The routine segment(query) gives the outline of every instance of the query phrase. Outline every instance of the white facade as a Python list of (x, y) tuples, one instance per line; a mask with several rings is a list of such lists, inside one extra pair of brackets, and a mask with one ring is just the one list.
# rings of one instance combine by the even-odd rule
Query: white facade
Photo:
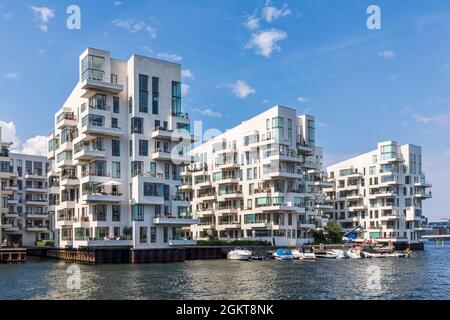
[(315, 205), (321, 172), (321, 148), (315, 148), (315, 133), (314, 118), (307, 115), (297, 116), (295, 109), (280, 106), (276, 106), (194, 148), (191, 152), (196, 162), (183, 171), (183, 191), (186, 197), (192, 197), (192, 213), (199, 223), (191, 228), (195, 239), (207, 239), (211, 237), (228, 240), (233, 239), (247, 239), (268, 241), (276, 245), (296, 245), (312, 241), (311, 230), (315, 229), (318, 223), (316, 215)]
[(359, 156), (338, 163), (327, 168), (328, 177), (334, 186), (325, 189), (327, 204), (332, 207), (326, 211), (329, 216), (347, 230), (360, 226), (365, 230), (359, 233), (357, 240), (361, 241), (375, 239), (379, 242), (395, 242), (418, 243), (420, 239), (420, 233), (424, 219), (422, 211), (422, 201), (431, 197), (431, 192), (427, 190), (432, 186), (426, 182), (422, 167), (422, 154), (421, 147), (409, 144), (399, 145), (394, 141), (379, 142), (377, 149)]
[(189, 215), (189, 202), (183, 200), (177, 191), (181, 181), (179, 174), (182, 164), (191, 161), (184, 148), (179, 147), (178, 138), (173, 138), (178, 129), (188, 133), (190, 122), (188, 115), (181, 112), (181, 65), (133, 54), (128, 61), (113, 59), (107, 51), (88, 48), (80, 57), (80, 80), (67, 100), (55, 116), (55, 130), (49, 141), (49, 159), (56, 161), (51, 175), (54, 183), (50, 191), (56, 207), (56, 238), (60, 247), (126, 246), (139, 249), (168, 247), (177, 244), (193, 244), (183, 236), (182, 227), (196, 222)]
[(53, 239), (53, 232), (52, 223), (53, 215), (48, 208), (47, 185), (47, 172), (50, 164), (46, 157), (13, 153), (9, 152), (10, 143), (2, 143), (2, 148), (0, 156), (0, 176), (1, 188), (0, 192), (1, 206), (1, 243), (10, 246), (15, 245), (30, 246), (34, 246), (36, 241)]

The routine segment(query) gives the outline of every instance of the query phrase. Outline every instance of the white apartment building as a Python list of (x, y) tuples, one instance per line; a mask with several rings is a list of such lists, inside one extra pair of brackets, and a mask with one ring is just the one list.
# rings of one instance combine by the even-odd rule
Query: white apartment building
[[(10, 152), (11, 143), (1, 143), (0, 160), (0, 176), (1, 188), (0, 192), (1, 206), (1, 244), (8, 246), (18, 245), (21, 246), (34, 246), (37, 240), (53, 240), (52, 220), (53, 218), (51, 213), (48, 209), (47, 186), (47, 173), (49, 166), (49, 162), (46, 157), (14, 153)], [(1, 127), (0, 129), (0, 142), (1, 140)]]
[(422, 167), (422, 152), (421, 147), (411, 144), (399, 145), (394, 141), (379, 142), (377, 149), (333, 165), (327, 168), (328, 176), (335, 186), (323, 189), (326, 193), (326, 200), (331, 208), (326, 210), (329, 217), (338, 222), (344, 229), (349, 230), (360, 225), (365, 230), (358, 233), (358, 241), (374, 239), (382, 243), (390, 242), (412, 244), (420, 242), (420, 234), (424, 220), (422, 208), (422, 201), (431, 197), (430, 184), (426, 182)]
[(51, 203), (55, 205), (57, 246), (71, 248), (121, 246), (137, 249), (158, 248), (196, 243), (185, 238), (182, 228), (197, 222), (190, 217), (189, 204), (178, 191), (181, 182), (180, 168), (193, 160), (187, 153), (188, 147), (179, 143), (181, 132), (191, 140), (189, 116), (181, 111), (181, 65), (134, 54), (127, 61), (111, 58), (110, 52), (89, 48), (81, 54), (79, 61), (79, 81), (67, 100), (55, 115), (55, 129), (49, 140), (49, 151), (48, 158), (54, 161), (54, 171), (49, 175)]
[(182, 172), (183, 180), (182, 189), (186, 197), (192, 197), (192, 215), (198, 219), (198, 224), (190, 227), (195, 239), (207, 239), (211, 237), (227, 240), (238, 239), (265, 240), (277, 245), (297, 245), (312, 241), (311, 230), (315, 229), (318, 223), (316, 207), (317, 191), (321, 186), (322, 168), (321, 148), (315, 148), (315, 121), (313, 117), (306, 115), (297, 116), (296, 110), (278, 105), (270, 109), (194, 148), (191, 153), (196, 161)]

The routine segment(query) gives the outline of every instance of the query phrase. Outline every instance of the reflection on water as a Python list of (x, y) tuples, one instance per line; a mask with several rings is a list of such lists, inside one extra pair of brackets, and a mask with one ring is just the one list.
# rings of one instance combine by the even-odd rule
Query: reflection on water
[[(79, 265), (81, 273), (81, 290), (68, 290), (66, 285), (68, 277), (67, 270), (68, 264), (47, 260), (33, 260), (21, 265), (0, 265), (0, 299), (206, 299), (450, 299), (450, 248), (427, 245), (425, 252), (415, 252), (410, 259), (394, 259), (327, 260), (307, 261), (263, 261), (245, 262), (222, 260), (191, 261), (180, 263), (163, 264)], [(381, 290), (370, 290), (367, 285), (368, 275), (367, 268), (374, 265), (378, 266), (381, 273)]]

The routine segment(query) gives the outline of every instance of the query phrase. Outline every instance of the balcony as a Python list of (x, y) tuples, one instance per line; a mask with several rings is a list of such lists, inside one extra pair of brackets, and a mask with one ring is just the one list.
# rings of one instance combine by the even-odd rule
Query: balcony
[(7, 200), (8, 204), (9, 205), (17, 205), (19, 203), (18, 199), (9, 199)]
[(57, 119), (56, 128), (61, 130), (62, 129), (68, 127), (72, 127), (72, 128), (77, 126), (77, 120), (75, 116), (72, 112), (61, 112), (57, 117)]
[(312, 155), (314, 152), (314, 147), (308, 146), (306, 144), (302, 143), (297, 143), (297, 148), (298, 152), (304, 155)]
[(93, 193), (82, 194), (81, 196), (81, 200), (85, 202), (94, 202), (109, 203), (113, 203), (125, 201), (125, 197), (123, 194), (119, 193), (109, 193), (105, 192), (99, 193), (91, 192)]
[(33, 213), (27, 212), (26, 214), (26, 218), (33, 219), (48, 219), (49, 217), (48, 213)]
[(432, 194), (431, 191), (427, 192), (426, 191), (422, 191), (420, 192), (416, 191), (414, 195), (415, 198), (423, 199), (432, 198)]
[(4, 215), (4, 218), (8, 218), (15, 219), (19, 218), (19, 216), (18, 212), (12, 212), (8, 211), (2, 215)]
[(181, 155), (176, 152), (161, 151), (161, 150), (152, 154), (152, 159), (156, 161), (167, 161), (177, 163), (185, 163), (185, 164), (194, 162), (193, 161), (193, 157), (188, 155)]
[(237, 214), (239, 209), (235, 207), (228, 207), (220, 208), (220, 207), (214, 210), (215, 214), (217, 214), (219, 216), (233, 214)]
[(231, 229), (241, 229), (241, 223), (239, 222), (232, 221), (230, 222), (224, 222), (216, 226), (216, 228), (219, 232), (220, 231)]
[(303, 174), (299, 172), (283, 170), (284, 169), (273, 169), (271, 170), (263, 170), (263, 175), (262, 179), (267, 180), (278, 178), (295, 179), (301, 179), (303, 178)]
[(47, 206), (48, 204), (48, 200), (42, 199), (26, 199), (25, 201), (25, 205), (34, 206)]
[(98, 136), (105, 136), (117, 138), (121, 137), (124, 133), (122, 129), (118, 127), (110, 127), (105, 125), (101, 123), (97, 123), (93, 121), (91, 121), (84, 125), (83, 125), (80, 131), (80, 135), (84, 135), (86, 136), (86, 140), (93, 139)]
[(80, 184), (80, 180), (75, 176), (63, 176), (61, 177), (60, 186), (63, 187), (72, 187), (77, 186)]
[(24, 177), (26, 178), (24, 179), (44, 180), (47, 180), (47, 176), (42, 172), (33, 172), (29, 171), (31, 172), (26, 172)]
[(363, 211), (367, 209), (368, 208), (364, 205), (352, 205), (354, 206), (349, 206), (348, 209), (350, 212), (360, 211)]
[(180, 226), (186, 225), (184, 226), (194, 225), (198, 223), (198, 221), (199, 220), (188, 217), (178, 217), (170, 215), (159, 215), (161, 216), (156, 216), (153, 220), (153, 224), (158, 225), (182, 225)]
[(95, 79), (90, 79), (88, 78), (81, 82), (80, 88), (86, 91), (82, 95), (83, 98), (89, 98), (99, 92), (106, 92), (111, 94), (116, 95), (123, 91), (124, 87), (122, 84), (109, 82)]
[(44, 225), (27, 225), (26, 227), (26, 231), (33, 232), (45, 232), (49, 231), (49, 227)]
[(75, 153), (74, 154), (73, 159), (79, 161), (91, 161), (97, 159), (105, 158), (106, 156), (106, 152), (105, 150), (101, 150), (95, 149), (88, 147), (83, 147)]
[(212, 209), (199, 210), (195, 212), (195, 214), (197, 217), (201, 217), (214, 215), (215, 211), (211, 208)]
[(237, 190), (233, 191), (229, 191), (228, 193), (223, 193), (218, 195), (217, 197), (217, 201), (223, 201), (231, 199), (234, 199), (243, 198), (243, 195), (241, 191)]
[(216, 164), (216, 168), (220, 170), (222, 170), (235, 169), (240, 168), (240, 164), (235, 162), (228, 162), (230, 163)]
[(59, 205), (59, 209), (63, 209), (66, 210), (71, 209), (75, 209), (75, 201), (73, 200), (66, 200), (62, 199)]
[(25, 191), (27, 192), (38, 193), (47, 193), (47, 189), (43, 187), (33, 186), (29, 186), (31, 187), (25, 187)]

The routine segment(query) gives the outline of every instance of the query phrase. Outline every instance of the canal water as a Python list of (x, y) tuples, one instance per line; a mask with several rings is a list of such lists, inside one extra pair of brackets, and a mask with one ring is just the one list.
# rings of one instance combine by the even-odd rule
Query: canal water
[(158, 264), (78, 265), (80, 274), (79, 289), (68, 288), (67, 283), (71, 274), (67, 273), (70, 264), (48, 260), (33, 259), (22, 265), (0, 265), (0, 299), (450, 299), (450, 242), (443, 247), (427, 243), (423, 252), (414, 252), (411, 258), (364, 259), (354, 260), (282, 261), (261, 261), (245, 262), (222, 260), (190, 261), (179, 263)]

